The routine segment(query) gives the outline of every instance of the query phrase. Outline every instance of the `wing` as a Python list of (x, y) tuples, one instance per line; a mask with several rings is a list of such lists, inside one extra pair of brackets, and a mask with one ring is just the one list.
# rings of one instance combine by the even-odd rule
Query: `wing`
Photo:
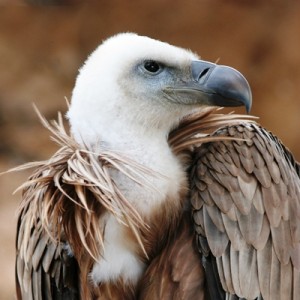
[(200, 258), (199, 253), (194, 246), (194, 234), (192, 230), (191, 218), (189, 213), (185, 213), (177, 230), (176, 236), (171, 239), (160, 255), (155, 258), (150, 264), (145, 273), (140, 284), (140, 291), (138, 299), (149, 300), (158, 300), (162, 299), (166, 300), (181, 299), (196, 299), (201, 300), (206, 299), (204, 285), (205, 285), (203, 268), (199, 262)]
[[(42, 228), (40, 220), (33, 224), (29, 233), (23, 221), (27, 211), (23, 211), (20, 215), (18, 222), (16, 245), (16, 264), (15, 266), (17, 299), (30, 300), (54, 299), (57, 300), (62, 299), (71, 300), (79, 299), (79, 288), (77, 276), (77, 264), (75, 258), (69, 255), (67, 250), (62, 243), (55, 243)], [(22, 249), (24, 246), (27, 250), (25, 255), (23, 255)], [(29, 234), (30, 238), (23, 238)], [(27, 245), (22, 245), (26, 241), (28, 241)]]
[[(222, 141), (205, 144), (195, 150), (190, 172), (191, 190), (191, 201), (198, 248), (202, 254), (204, 267), (207, 274), (212, 274), (220, 279), (223, 290), (227, 292), (226, 299), (240, 298), (253, 299), (299, 299), (300, 289), (300, 169), (290, 153), (271, 133), (254, 124), (242, 124), (224, 128), (216, 132), (216, 136), (228, 136), (245, 140)], [(208, 281), (209, 290), (218, 290), (218, 287)], [(213, 299), (225, 299), (220, 296)]]

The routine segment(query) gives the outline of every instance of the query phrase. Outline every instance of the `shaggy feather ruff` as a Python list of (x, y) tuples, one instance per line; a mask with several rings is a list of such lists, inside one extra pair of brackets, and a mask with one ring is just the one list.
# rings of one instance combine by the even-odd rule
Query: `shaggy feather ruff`
[[(31, 177), (17, 189), (23, 189), (23, 199), (19, 211), (21, 222), (20, 232), (24, 232), (21, 243), (18, 247), (20, 255), (26, 263), (30, 261), (30, 252), (28, 248), (31, 231), (36, 223), (41, 222), (43, 228), (56, 243), (67, 242), (71, 247), (72, 251), (77, 259), (88, 253), (91, 261), (97, 261), (101, 254), (104, 246), (103, 235), (103, 226), (101, 226), (101, 216), (109, 210), (119, 221), (130, 229), (144, 253), (145, 257), (147, 256), (141, 233), (147, 231), (147, 225), (136, 209), (122, 194), (117, 185), (110, 176), (110, 170), (114, 169), (124, 174), (139, 184), (151, 190), (155, 188), (146, 180), (145, 175), (158, 176), (163, 176), (118, 153), (104, 150), (98, 153), (93, 153), (85, 147), (79, 145), (65, 129), (62, 116), (58, 114), (58, 121), (49, 122), (37, 111), (42, 123), (52, 134), (51, 138), (61, 147), (49, 160), (29, 163), (10, 170), (11, 171), (19, 171), (31, 168), (36, 168)], [(220, 114), (216, 108), (209, 108), (185, 118), (176, 129), (172, 131), (169, 137), (169, 143), (175, 154), (182, 155), (190, 151), (193, 146), (217, 140), (210, 135), (221, 126), (234, 124), (242, 122), (254, 122), (254, 117), (232, 114)], [(226, 137), (217, 137), (218, 140), (233, 139)]]
[[(148, 169), (128, 158), (123, 157), (117, 153), (103, 149), (101, 153), (96, 154), (81, 146), (66, 132), (61, 114), (59, 114), (57, 122), (48, 123), (44, 117), (37, 111), (42, 123), (52, 134), (52, 139), (61, 147), (48, 161), (33, 162), (25, 164), (9, 171), (19, 171), (31, 168), (36, 169), (28, 180), (17, 189), (23, 191), (23, 200), (19, 210), (21, 214), (22, 224), (24, 233), (23, 242), (20, 246), (20, 253), (26, 262), (30, 260), (27, 254), (27, 241), (30, 237), (31, 229), (35, 223), (41, 221), (44, 229), (54, 241), (60, 241), (61, 236), (67, 235), (71, 245), (83, 245), (85, 249), (95, 261), (101, 256), (101, 249), (103, 249), (103, 234), (99, 229), (99, 216), (106, 211), (111, 212), (117, 220), (131, 229), (144, 252), (144, 248), (139, 235), (139, 228), (148, 229), (146, 225), (133, 205), (123, 196), (115, 182), (110, 178), (109, 169), (114, 169), (126, 175), (136, 182), (150, 189), (154, 188), (143, 176), (150, 173), (154, 176), (163, 176)], [(71, 249), (77, 253), (80, 249)]]

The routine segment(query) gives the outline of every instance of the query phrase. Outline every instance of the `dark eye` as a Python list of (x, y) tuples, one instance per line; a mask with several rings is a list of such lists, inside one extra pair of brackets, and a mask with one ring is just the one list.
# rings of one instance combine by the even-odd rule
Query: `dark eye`
[(144, 62), (144, 67), (148, 72), (153, 73), (157, 73), (161, 68), (160, 64), (155, 61), (149, 60)]

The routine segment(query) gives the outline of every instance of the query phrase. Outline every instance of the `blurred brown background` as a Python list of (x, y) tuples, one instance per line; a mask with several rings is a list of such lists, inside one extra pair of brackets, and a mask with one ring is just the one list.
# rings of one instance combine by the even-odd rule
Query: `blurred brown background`
[[(131, 31), (150, 36), (183, 47), (190, 48), (206, 60), (216, 61), (239, 69), (249, 81), (252, 87), (254, 103), (252, 113), (259, 116), (262, 124), (277, 135), (295, 154), (300, 159), (300, 139), (299, 124), (300, 103), (298, 95), (300, 91), (300, 1), (230, 0), (166, 1), (114, 1), (12, 0), (0, 0), (0, 172), (24, 162), (47, 158), (57, 147), (49, 141), (47, 131), (42, 128), (32, 108), (33, 101), (48, 119), (55, 118), (58, 110), (66, 112), (65, 96), (69, 99), (78, 69), (90, 52), (105, 38), (118, 32)], [(14, 299), (14, 240), (16, 221), (15, 213), (20, 199), (20, 192), (15, 197), (10, 194), (27, 177), (29, 172), (0, 176), (0, 299)]]

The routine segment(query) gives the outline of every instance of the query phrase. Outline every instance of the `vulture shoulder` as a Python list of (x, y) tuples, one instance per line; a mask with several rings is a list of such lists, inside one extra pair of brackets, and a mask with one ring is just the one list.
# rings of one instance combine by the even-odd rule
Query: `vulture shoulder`
[[(248, 299), (298, 299), (300, 292), (300, 167), (291, 154), (278, 139), (269, 132), (255, 124), (241, 124), (226, 127), (217, 131), (213, 136), (225, 136), (241, 139), (218, 141), (204, 144), (194, 150), (190, 173), (192, 217), (195, 230), (197, 247), (202, 256), (202, 261), (206, 274), (214, 274), (221, 282), (222, 289), (227, 293), (226, 299), (235, 296)], [(219, 286), (212, 286), (213, 281), (207, 281), (208, 291), (217, 290)]]

